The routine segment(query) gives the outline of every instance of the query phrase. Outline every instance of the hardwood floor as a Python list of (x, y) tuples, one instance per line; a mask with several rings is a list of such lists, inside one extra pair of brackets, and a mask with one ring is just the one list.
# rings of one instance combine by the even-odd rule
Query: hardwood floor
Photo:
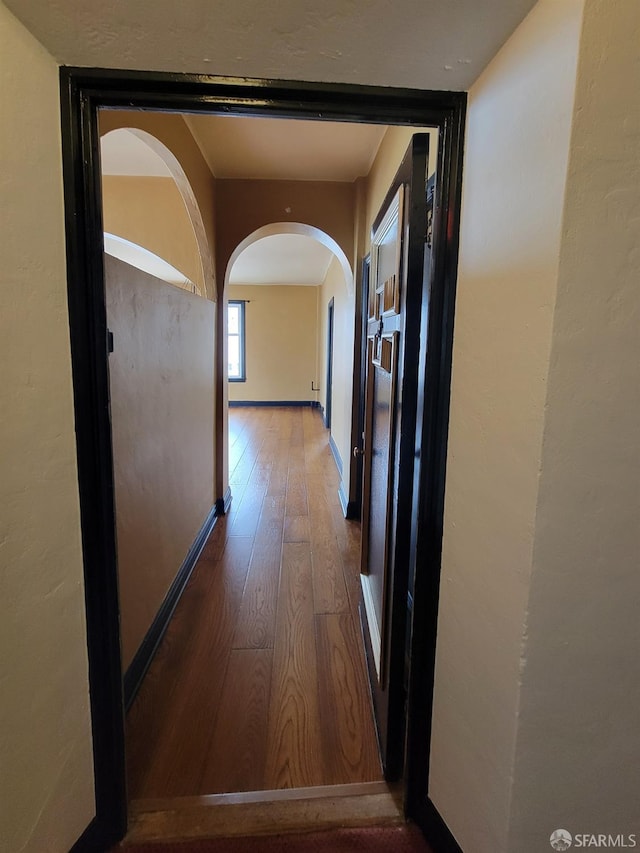
[(230, 410), (229, 458), (233, 501), (228, 515), (219, 520), (200, 558), (143, 685), (127, 717), (127, 767), (130, 799), (151, 799), (382, 781), (359, 623), (359, 524), (344, 520), (337, 497), (339, 479), (318, 410), (303, 408), (236, 408)]

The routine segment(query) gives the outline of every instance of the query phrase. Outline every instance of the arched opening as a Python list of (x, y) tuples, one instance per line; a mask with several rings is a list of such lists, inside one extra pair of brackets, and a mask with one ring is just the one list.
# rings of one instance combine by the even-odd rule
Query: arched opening
[[(149, 132), (133, 127), (113, 129), (101, 137), (105, 229), (155, 254), (180, 271), (187, 280), (193, 282), (193, 291), (214, 301), (216, 297), (212, 255), (205, 231), (202, 215), (191, 184), (179, 160), (166, 145)], [(142, 183), (133, 194), (125, 194), (117, 184), (116, 178), (138, 179)], [(172, 183), (159, 180), (154, 179), (170, 178)]]
[[(350, 263), (340, 245), (321, 228), (302, 223), (275, 222), (257, 229), (240, 242), (231, 255), (225, 274), (225, 306), (222, 365), (230, 365), (224, 399), (231, 407), (253, 403), (264, 406), (270, 403), (304, 404), (320, 408), (340, 477), (340, 492), (348, 495), (354, 344), (354, 280)], [(237, 316), (244, 320), (239, 338), (235, 326)], [(234, 458), (227, 456), (230, 471)], [(239, 348), (241, 365), (237, 363)]]
[(334, 238), (319, 228), (304, 223), (290, 222), (275, 222), (257, 229), (240, 242), (230, 257), (227, 267), (224, 284), (225, 292), (229, 282), (232, 269), (239, 256), (252, 244), (266, 237), (282, 234), (302, 235), (313, 239), (325, 246), (335, 255), (343, 271), (348, 294), (353, 295), (354, 285), (353, 272), (350, 264), (343, 250)]

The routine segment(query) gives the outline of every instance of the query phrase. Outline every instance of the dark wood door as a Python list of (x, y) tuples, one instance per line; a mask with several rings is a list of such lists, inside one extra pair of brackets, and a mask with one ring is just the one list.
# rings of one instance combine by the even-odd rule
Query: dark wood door
[(361, 572), (363, 598), (362, 617), (377, 728), (385, 774), (390, 781), (397, 777), (402, 770), (405, 706), (405, 648), (409, 573), (419, 345), (425, 269), (426, 195), (429, 138), (427, 134), (415, 134), (372, 228), (366, 350), (366, 395), (364, 429), (364, 455)]
[(331, 429), (332, 419), (332, 388), (333, 366), (333, 349), (334, 327), (334, 299), (332, 298), (328, 304), (327, 323), (327, 353), (325, 407), (324, 416), (324, 424), (327, 429)]

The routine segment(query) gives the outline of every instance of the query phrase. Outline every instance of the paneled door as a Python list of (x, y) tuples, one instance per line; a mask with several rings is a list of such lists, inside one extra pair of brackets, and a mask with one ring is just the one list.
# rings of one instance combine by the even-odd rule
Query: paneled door
[(404, 735), (404, 670), (410, 552), (412, 496), (421, 315), (423, 307), (427, 221), (426, 199), (429, 135), (415, 134), (372, 228), (366, 349), (366, 398), (365, 407), (361, 577), (363, 597), (362, 617), (369, 672), (382, 759), (389, 781), (401, 773)]

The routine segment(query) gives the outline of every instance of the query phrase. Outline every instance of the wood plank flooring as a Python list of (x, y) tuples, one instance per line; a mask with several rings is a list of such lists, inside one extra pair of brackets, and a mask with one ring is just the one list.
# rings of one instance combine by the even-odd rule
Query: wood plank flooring
[(157, 841), (165, 842), (176, 840), (245, 837), (245, 849), (252, 848), (255, 837), (262, 835), (278, 835), (350, 827), (403, 825), (404, 821), (401, 792), (378, 781), (360, 784), (270, 791), (260, 794), (224, 794), (166, 800), (136, 801), (130, 809), (128, 833), (124, 845)]
[(233, 501), (228, 515), (219, 520), (203, 552), (127, 720), (127, 768), (130, 800), (376, 782), (382, 779), (359, 624), (359, 524), (344, 520), (337, 497), (339, 479), (319, 413), (311, 408), (231, 408), (230, 413), (229, 456)]

